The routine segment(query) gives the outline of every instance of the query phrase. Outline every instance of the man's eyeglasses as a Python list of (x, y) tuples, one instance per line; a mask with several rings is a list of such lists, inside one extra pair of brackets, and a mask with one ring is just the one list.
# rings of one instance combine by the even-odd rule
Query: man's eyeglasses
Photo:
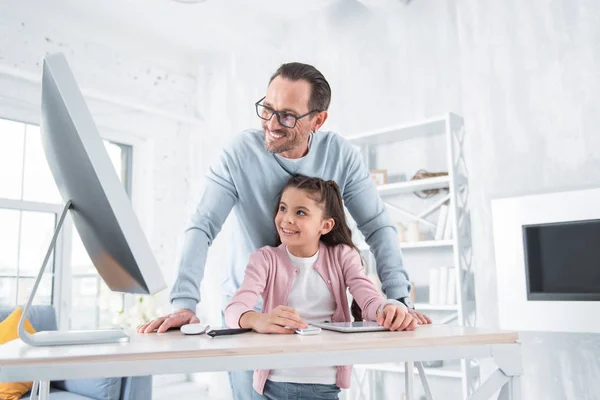
[(285, 112), (280, 112), (260, 103), (266, 98), (264, 97), (255, 103), (256, 108), (256, 112), (259, 118), (269, 121), (275, 114), (279, 123), (279, 124), (287, 128), (294, 128), (298, 120), (316, 112), (320, 112), (320, 110), (313, 110), (305, 114), (298, 116)]

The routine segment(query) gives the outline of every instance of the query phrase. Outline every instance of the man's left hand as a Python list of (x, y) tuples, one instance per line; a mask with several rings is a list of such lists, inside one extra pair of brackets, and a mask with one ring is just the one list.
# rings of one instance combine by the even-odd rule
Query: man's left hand
[(409, 308), (408, 310), (410, 315), (413, 316), (420, 325), (431, 324), (432, 322), (430, 318), (424, 314), (417, 311)]

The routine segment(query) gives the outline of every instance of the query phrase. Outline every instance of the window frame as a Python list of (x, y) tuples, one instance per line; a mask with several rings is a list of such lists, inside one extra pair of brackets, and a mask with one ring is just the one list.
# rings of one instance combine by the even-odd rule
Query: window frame
[[(144, 232), (148, 235), (152, 224), (149, 201), (152, 188), (151, 162), (153, 139), (97, 125), (98, 131), (102, 139), (120, 146), (129, 146), (125, 178), (127, 191)], [(53, 259), (55, 267), (54, 272), (51, 302), (56, 312), (58, 329), (68, 330), (70, 323), (69, 318), (71, 314), (73, 301), (71, 284), (72, 278), (71, 258), (73, 234), (73, 223), (71, 218), (68, 214), (57, 240)], [(55, 217), (55, 227), (65, 204), (48, 203), (0, 198), (0, 208), (11, 209), (19, 211), (28, 211), (53, 213)], [(23, 113), (17, 112), (17, 120), (0, 112), (0, 118), (23, 124), (40, 125), (39, 114), (35, 115), (28, 112)], [(96, 278), (101, 279), (98, 274), (94, 274)], [(130, 304), (124, 303), (126, 309)]]

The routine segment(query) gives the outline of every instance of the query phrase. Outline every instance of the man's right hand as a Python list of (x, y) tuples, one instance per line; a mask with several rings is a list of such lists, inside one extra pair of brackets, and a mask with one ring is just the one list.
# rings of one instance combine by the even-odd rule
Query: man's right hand
[(183, 309), (172, 313), (141, 325), (137, 330), (137, 333), (151, 333), (155, 331), (158, 333), (166, 332), (170, 328), (178, 328), (186, 324), (200, 323), (199, 318), (191, 310)]
[(280, 305), (267, 314), (251, 311), (242, 315), (239, 323), (241, 328), (250, 328), (259, 333), (278, 333), (289, 334), (294, 333), (294, 329), (300, 329), (305, 328), (308, 326), (299, 315), (294, 308)]

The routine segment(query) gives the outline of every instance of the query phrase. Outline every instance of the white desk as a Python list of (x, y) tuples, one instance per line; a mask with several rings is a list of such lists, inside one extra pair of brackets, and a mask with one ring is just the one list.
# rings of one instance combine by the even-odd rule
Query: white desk
[[(18, 340), (0, 346), (0, 381), (41, 381), (40, 397), (45, 398), (49, 380), (220, 371), (361, 364), (388, 362), (407, 362), (407, 367), (412, 367), (412, 361), (472, 358), (493, 358), (499, 369), (470, 396), (470, 400), (488, 399), (504, 385), (509, 384), (510, 399), (520, 399), (521, 356), (517, 333), (493, 331), (466, 327), (436, 325), (420, 327), (413, 332), (382, 332), (347, 334), (324, 331), (316, 336), (247, 334), (211, 338), (207, 336), (186, 336), (177, 331), (160, 334), (141, 335), (132, 333), (130, 342), (121, 344), (39, 347), (30, 347)], [(412, 373), (407, 373), (407, 400), (412, 394)], [(421, 373), (421, 379), (428, 392), (426, 376)], [(415, 363), (421, 372), (420, 363)]]

